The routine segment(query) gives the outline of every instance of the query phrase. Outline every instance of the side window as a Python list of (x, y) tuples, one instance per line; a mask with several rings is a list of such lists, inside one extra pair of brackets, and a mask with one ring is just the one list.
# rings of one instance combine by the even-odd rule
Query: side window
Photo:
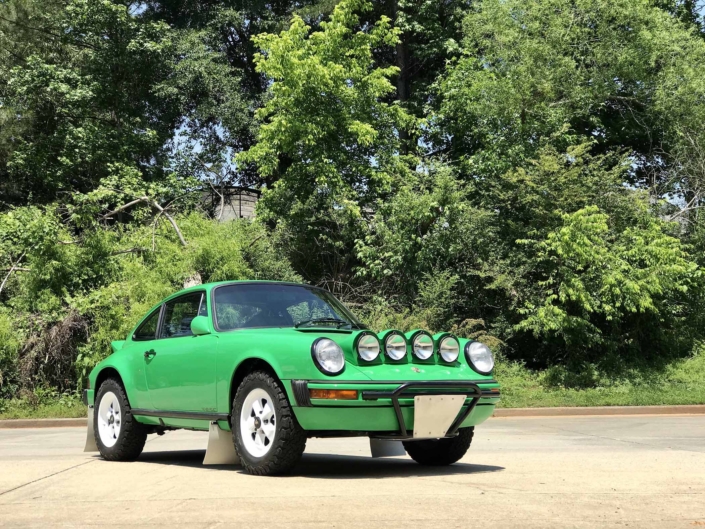
[(135, 332), (133, 336), (133, 340), (142, 341), (155, 339), (161, 306), (150, 314)]
[(167, 303), (165, 307), (164, 317), (162, 323), (160, 338), (165, 338), (191, 336), (192, 334), (190, 326), (192, 319), (198, 315), (201, 304), (202, 293), (195, 293), (180, 297)]

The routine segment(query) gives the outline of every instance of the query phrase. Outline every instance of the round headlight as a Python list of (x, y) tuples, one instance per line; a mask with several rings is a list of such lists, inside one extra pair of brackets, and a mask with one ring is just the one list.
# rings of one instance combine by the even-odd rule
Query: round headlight
[(360, 358), (366, 361), (372, 361), (376, 359), (380, 352), (380, 346), (378, 338), (374, 335), (370, 333), (363, 333), (358, 337), (356, 349)]
[(415, 356), (422, 360), (428, 360), (433, 354), (434, 348), (432, 336), (424, 332), (419, 332), (413, 337), (412, 344), (412, 349)]
[(345, 366), (344, 354), (338, 343), (326, 338), (320, 338), (313, 343), (312, 350), (312, 356), (317, 367), (324, 373), (330, 375), (336, 375), (341, 373)]
[(439, 347), (439, 352), (444, 362), (453, 363), (458, 359), (459, 355), (459, 342), (455, 337), (451, 336), (445, 336), (440, 340)]
[(470, 342), (465, 347), (465, 353), (468, 360), (472, 367), (479, 373), (485, 375), (490, 374), (494, 367), (494, 360), (491, 350), (485, 345), (479, 342)]
[(395, 332), (388, 335), (385, 341), (385, 353), (393, 360), (402, 360), (406, 355), (406, 348), (407, 344), (404, 336), (396, 332)]

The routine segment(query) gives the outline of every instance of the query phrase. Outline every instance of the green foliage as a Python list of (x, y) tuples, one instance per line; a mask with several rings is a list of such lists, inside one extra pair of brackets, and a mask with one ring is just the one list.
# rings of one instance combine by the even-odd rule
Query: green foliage
[(298, 250), (309, 256), (320, 254), (331, 256), (328, 262), (306, 275), (320, 274), (325, 266), (334, 274), (349, 271), (349, 264), (341, 253), (359, 236), (359, 223), (364, 211), (377, 197), (390, 191), (396, 174), (403, 170), (398, 156), (398, 129), (410, 126), (412, 121), (400, 107), (385, 100), (395, 90), (389, 79), (398, 72), (396, 68), (375, 66), (373, 56), (375, 48), (394, 46), (399, 36), (386, 16), (364, 31), (355, 30), (360, 21), (357, 13), (371, 9), (371, 3), (361, 0), (345, 0), (336, 6), (329, 21), (320, 23), (321, 30), (311, 32), (300, 17), (294, 17), (289, 28), (278, 35), (260, 35), (254, 40), (264, 51), (254, 56), (258, 70), (272, 80), (268, 99), (256, 115), (262, 123), (257, 136), (257, 144), (237, 158), (239, 163), (254, 163), (265, 178), (275, 182), (263, 195), (259, 211), (265, 219), (282, 223), (281, 229), (296, 239)]
[[(701, 274), (698, 267), (689, 257), (679, 240), (664, 233), (658, 221), (644, 212), (641, 222), (621, 230), (610, 229), (608, 216), (594, 205), (563, 216), (563, 226), (548, 234), (546, 240), (526, 242), (535, 246), (537, 264), (544, 278), (536, 284), (545, 291), (542, 304), (529, 303), (519, 311), (527, 317), (516, 326), (518, 330), (533, 332), (535, 336), (549, 340), (558, 339), (563, 362), (592, 360), (617, 352), (624, 353), (637, 348), (635, 357), (645, 359), (653, 356), (673, 354), (668, 350), (676, 345), (676, 336), (663, 340), (687, 315), (683, 307), (689, 290), (695, 287)], [(596, 358), (584, 355), (586, 351), (595, 351)]]
[[(343, 298), (374, 328), (449, 330), (488, 342), (502, 359), (497, 373), (515, 387), (511, 402), (646, 402), (644, 387), (655, 381), (673, 384), (698, 372), (700, 355), (683, 361), (705, 336), (703, 297), (705, 174), (705, 31), (696, 2), (676, 0), (334, 0), (272, 1), (148, 0), (138, 5), (111, 0), (8, 0), (0, 3), (0, 270), (0, 391), (6, 397), (22, 391), (17, 410), (74, 390), (87, 372), (153, 303), (191, 279), (298, 278), (327, 287)], [(216, 223), (202, 215), (203, 191), (222, 193), (231, 184), (261, 188), (257, 222)]]
[[(63, 6), (40, 30), (55, 48), (48, 51), (42, 43), (28, 48), (24, 58), (16, 57), (1, 67), (0, 75), (5, 81), (2, 98), (4, 105), (15, 117), (14, 127), (21, 133), (5, 139), (10, 143), (4, 147), (7, 157), (0, 166), (5, 179), (6, 198), (18, 204), (29, 195), (42, 202), (55, 200), (61, 193), (93, 190), (103, 178), (112, 175), (116, 167), (124, 166), (138, 172), (147, 180), (161, 177), (161, 167), (150, 162), (173, 132), (180, 109), (165, 98), (156, 95), (154, 86), (172, 73), (169, 58), (174, 54), (174, 45), (167, 25), (156, 22), (146, 23), (134, 18), (126, 5), (109, 1), (73, 0)], [(33, 25), (33, 20), (14, 20), (17, 25)], [(16, 2), (11, 2), (0, 8), (6, 13)]]
[[(509, 0), (483, 0), (470, 9), (464, 22), (463, 56), (438, 83), (439, 105), (438, 124), (442, 138), (453, 138), (447, 147), (464, 159), (469, 174), (502, 172), (534, 155), (539, 138), (548, 138), (569, 124), (570, 133), (592, 137), (604, 148), (628, 149), (643, 159), (635, 167), (635, 178), (645, 178), (649, 172), (662, 170), (658, 157), (670, 152), (684, 129), (696, 130), (703, 117), (702, 97), (705, 87), (701, 66), (705, 57), (705, 41), (697, 36), (694, 26), (684, 24), (646, 0)], [(557, 139), (564, 142), (566, 138), (562, 133)]]
[[(559, 366), (540, 372), (530, 370), (519, 363), (500, 360), (494, 374), (502, 381), (502, 394), (501, 407), (606, 406), (633, 406), (656, 405), (701, 404), (705, 399), (705, 356), (699, 347), (690, 357), (670, 362), (664, 369), (644, 366), (640, 369), (616, 376), (602, 373), (593, 366), (587, 365), (579, 372)], [(666, 392), (653, 391), (655, 387), (668, 388)]]
[(16, 389), (15, 382), (17, 378), (17, 360), (19, 351), (23, 338), (17, 331), (14, 320), (9, 312), (4, 310), (0, 312), (0, 397), (10, 394)]
[[(288, 263), (277, 255), (271, 238), (262, 225), (248, 221), (217, 223), (196, 213), (176, 218), (189, 246), (183, 247), (169, 224), (118, 226), (112, 229), (100, 227), (84, 230), (80, 240), (65, 245), (66, 235), (55, 208), (19, 208), (0, 216), (0, 242), (11, 246), (20, 233), (31, 239), (18, 242), (18, 247), (27, 248), (23, 272), (15, 273), (2, 294), (13, 313), (0, 312), (0, 369), (4, 375), (0, 390), (14, 392), (19, 385), (34, 385), (45, 369), (39, 366), (23, 375), (17, 372), (19, 345), (26, 342), (24, 357), (33, 359), (38, 347), (44, 347), (43, 339), (48, 333), (56, 337), (65, 333), (65, 340), (54, 339), (55, 364), (68, 355), (77, 368), (72, 376), (75, 386), (97, 362), (110, 352), (110, 342), (124, 337), (150, 307), (167, 295), (183, 287), (186, 280), (196, 277), (204, 282), (221, 280), (252, 279), (299, 280)], [(18, 217), (31, 227), (36, 225), (42, 228), (24, 231)], [(15, 329), (22, 329), (29, 338), (20, 335)]]

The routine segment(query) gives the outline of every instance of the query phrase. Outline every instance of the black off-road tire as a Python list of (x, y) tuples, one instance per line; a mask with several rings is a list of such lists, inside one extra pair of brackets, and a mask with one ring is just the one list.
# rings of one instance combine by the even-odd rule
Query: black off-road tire
[[(133, 461), (138, 458), (144, 447), (148, 432), (148, 427), (136, 421), (131, 412), (131, 408), (125, 391), (121, 383), (117, 379), (109, 378), (102, 383), (98, 389), (96, 396), (93, 421), (95, 441), (101, 455), (105, 459), (109, 461)], [(117, 441), (112, 447), (106, 447), (101, 440), (99, 432), (98, 421), (99, 406), (102, 398), (108, 392), (114, 393), (118, 399), (121, 410), (122, 422)]]
[[(265, 371), (254, 371), (245, 377), (236, 392), (232, 407), (231, 426), (235, 448), (245, 472), (255, 475), (278, 475), (288, 473), (299, 461), (305, 449), (307, 434), (298, 423), (281, 383)], [(248, 394), (256, 388), (263, 389), (271, 396), (274, 405), (276, 419), (274, 440), (268, 452), (263, 457), (256, 457), (249, 453), (243, 443), (240, 425), (240, 418), (243, 404)]]
[(434, 440), (412, 441), (404, 441), (403, 445), (409, 455), (413, 460), (422, 465), (435, 466), (446, 466), (454, 463), (461, 459), (470, 447), (474, 433), (474, 427), (460, 429), (457, 436), (450, 438), (446, 438)]

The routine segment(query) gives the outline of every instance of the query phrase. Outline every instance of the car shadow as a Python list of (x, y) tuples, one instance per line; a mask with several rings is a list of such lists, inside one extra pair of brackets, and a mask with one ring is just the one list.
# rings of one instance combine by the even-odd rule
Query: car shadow
[(364, 456), (357, 456), (313, 453), (304, 455), (293, 471), (292, 475), (326, 479), (350, 479), (437, 476), (461, 474), (471, 474), (502, 471), (505, 467), (463, 463), (457, 463), (447, 466), (421, 466), (408, 457), (382, 458), (375, 458)]
[[(423, 466), (406, 457), (392, 458), (376, 458), (360, 456), (308, 453), (304, 454), (300, 462), (291, 472), (290, 476), (324, 479), (358, 479), (439, 476), (462, 474), (475, 474), (501, 471), (505, 468), (500, 466), (460, 463), (441, 467)], [(239, 465), (212, 465), (204, 466), (202, 462), (205, 455), (205, 450), (181, 450), (177, 451), (143, 452), (138, 459), (139, 462), (217, 470), (244, 472)]]

